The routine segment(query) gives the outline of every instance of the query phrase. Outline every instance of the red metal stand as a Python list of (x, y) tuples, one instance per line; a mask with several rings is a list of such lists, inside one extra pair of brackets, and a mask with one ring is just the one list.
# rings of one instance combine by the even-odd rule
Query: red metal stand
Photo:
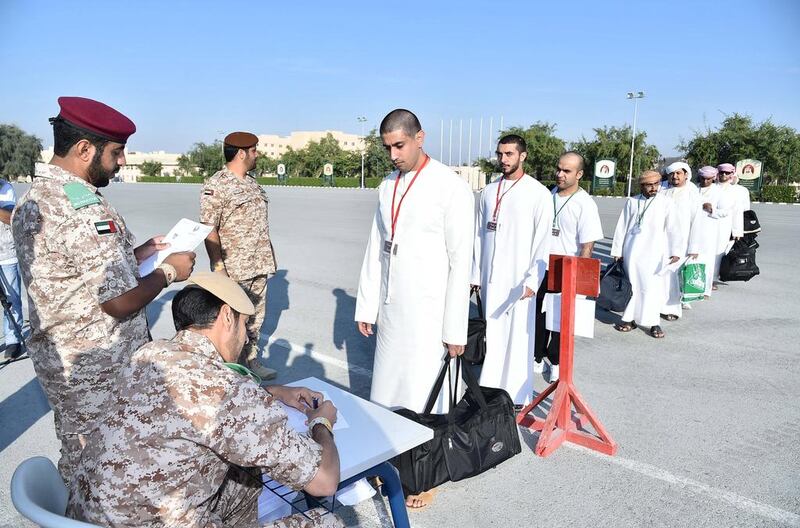
[[(575, 321), (575, 294), (598, 296), (599, 290), (600, 261), (595, 259), (556, 255), (551, 255), (550, 260), (548, 287), (550, 291), (561, 292), (560, 372), (559, 380), (551, 384), (517, 415), (516, 422), (521, 426), (541, 432), (535, 450), (537, 455), (546, 457), (556, 450), (565, 440), (613, 456), (617, 450), (617, 445), (591, 410), (573, 384), (574, 327)], [(545, 421), (530, 413), (554, 392), (552, 404)], [(591, 434), (584, 429), (589, 423), (598, 435)], [(572, 414), (573, 405), (576, 411)]]

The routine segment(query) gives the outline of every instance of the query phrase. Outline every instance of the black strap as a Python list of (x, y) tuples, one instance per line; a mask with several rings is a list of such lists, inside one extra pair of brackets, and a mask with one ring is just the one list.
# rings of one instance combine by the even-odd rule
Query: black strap
[(439, 394), (442, 388), (445, 376), (448, 372), (449, 368), (449, 355), (445, 352), (445, 357), (441, 368), (430, 393), (422, 414), (429, 414), (432, 410)]
[(481, 298), (480, 292), (477, 288), (473, 292), (475, 296), (479, 317), (481, 319), (485, 319), (485, 316)]

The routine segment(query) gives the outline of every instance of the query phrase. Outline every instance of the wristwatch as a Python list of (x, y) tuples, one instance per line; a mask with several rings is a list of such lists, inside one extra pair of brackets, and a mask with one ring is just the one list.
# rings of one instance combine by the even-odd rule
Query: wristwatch
[(157, 267), (164, 272), (166, 280), (166, 286), (169, 286), (175, 280), (177, 276), (177, 272), (175, 268), (170, 264), (166, 263), (162, 263)]
[(330, 421), (326, 418), (320, 416), (313, 419), (309, 422), (308, 427), (308, 437), (312, 436), (314, 426), (319, 425), (323, 425), (331, 434), (333, 437), (333, 426)]

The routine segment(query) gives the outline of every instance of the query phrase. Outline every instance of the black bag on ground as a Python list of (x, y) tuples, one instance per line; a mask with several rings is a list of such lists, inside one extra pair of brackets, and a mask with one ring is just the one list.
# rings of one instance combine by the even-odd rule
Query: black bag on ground
[(470, 318), (468, 321), (467, 342), (465, 347), (465, 351), (462, 357), (471, 364), (482, 364), (484, 360), (486, 352), (485, 334), (486, 332), (486, 322), (482, 302), (479, 291), (475, 291), (475, 295), (477, 303), (478, 314), (478, 318)]
[(743, 231), (744, 235), (755, 235), (761, 231), (761, 227), (755, 211), (751, 210), (743, 211)]
[(512, 401), (506, 390), (480, 387), (469, 367), (461, 358), (455, 359), (455, 377), (458, 384), (459, 370), (463, 372), (467, 390), (460, 402), (454, 405), (453, 397), (457, 390), (450, 391), (451, 411), (445, 415), (431, 413), (446, 376), (451, 381), (451, 361), (446, 357), (422, 414), (406, 409), (396, 410), (398, 414), (430, 428), (435, 432), (433, 439), (393, 458), (391, 462), (398, 468), (405, 494), (419, 494), (448, 481), (456, 481), (477, 475), (518, 454), (521, 450)]
[(601, 278), (600, 285), (600, 293), (596, 302), (597, 306), (609, 311), (618, 312), (624, 311), (632, 296), (632, 289), (631, 284), (627, 277), (621, 261), (614, 261), (607, 266)]
[(726, 282), (739, 281), (748, 281), (755, 276), (760, 274), (760, 270), (756, 264), (755, 253), (759, 243), (749, 237), (745, 237), (736, 241), (729, 252), (721, 258), (719, 274), (721, 280)]

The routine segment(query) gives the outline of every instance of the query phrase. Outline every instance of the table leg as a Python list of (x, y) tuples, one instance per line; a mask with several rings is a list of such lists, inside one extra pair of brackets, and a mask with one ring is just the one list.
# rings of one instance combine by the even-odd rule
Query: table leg
[(382, 488), (383, 494), (387, 496), (392, 517), (395, 528), (410, 528), (410, 524), (406, 507), (404, 494), (399, 475), (395, 467), (390, 462), (384, 462), (348, 479), (340, 484), (340, 489), (345, 487), (363, 478), (378, 476), (382, 478), (383, 482)]

